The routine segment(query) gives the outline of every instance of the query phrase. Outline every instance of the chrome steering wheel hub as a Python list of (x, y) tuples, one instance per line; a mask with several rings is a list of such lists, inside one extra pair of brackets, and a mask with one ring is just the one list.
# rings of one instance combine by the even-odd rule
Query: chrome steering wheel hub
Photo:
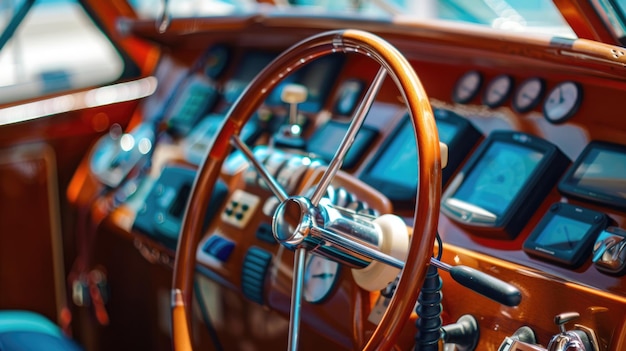
[(285, 247), (291, 250), (295, 250), (298, 246), (302, 245), (311, 234), (315, 219), (319, 219), (320, 215), (319, 211), (311, 202), (308, 198), (300, 196), (295, 196), (287, 199), (278, 206), (274, 215), (272, 226), (275, 239)]

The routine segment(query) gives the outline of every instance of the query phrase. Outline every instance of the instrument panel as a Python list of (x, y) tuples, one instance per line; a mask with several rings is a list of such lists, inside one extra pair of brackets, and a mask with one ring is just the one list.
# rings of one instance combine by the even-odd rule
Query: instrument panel
[[(539, 71), (488, 70), (484, 68), (458, 69), (458, 79), (435, 84), (433, 68), (445, 67), (431, 62), (414, 64), (431, 98), (439, 138), (450, 148), (449, 163), (443, 171), (443, 199), (439, 227), (444, 244), (444, 261), (472, 265), (522, 287), (544, 284), (562, 297), (570, 291), (558, 284), (569, 283), (596, 306), (599, 299), (596, 291), (620, 298), (625, 296), (623, 279), (626, 263), (625, 207), (621, 205), (623, 173), (614, 166), (625, 163), (624, 146), (614, 140), (584, 140), (594, 136), (581, 127), (580, 118), (588, 113), (589, 83)], [(133, 203), (147, 205), (135, 207), (137, 215), (131, 230), (172, 256), (181, 222), (180, 204), (185, 202), (193, 170), (200, 165), (227, 112), (249, 82), (277, 53), (273, 51), (250, 49), (219, 51), (204, 64), (200, 63), (164, 96), (170, 97), (157, 121), (150, 155), (163, 156), (164, 150), (178, 152), (158, 174), (150, 174), (150, 191), (137, 191)], [(248, 145), (267, 144), (267, 148), (253, 148), (254, 152), (290, 194), (310, 190), (307, 183), (317, 167), (322, 168), (331, 160), (358, 102), (368, 87), (368, 76), (353, 67), (361, 67), (349, 56), (304, 69), (275, 90), (240, 133)], [(237, 151), (225, 160), (222, 175), (227, 184), (220, 192), (216, 207), (207, 212), (208, 229), (197, 250), (200, 273), (227, 287), (239, 289), (248, 300), (262, 305), (283, 300), (290, 277), (281, 270), (292, 263), (277, 247), (271, 228), (271, 212), (277, 205), (264, 182)], [(390, 212), (405, 214), (413, 209), (417, 178), (417, 156), (412, 128), (396, 92), (386, 84), (372, 107), (341, 172), (348, 178), (332, 184), (327, 197), (337, 206), (368, 215)], [(308, 304), (323, 309), (346, 297), (346, 280), (351, 280), (348, 268), (312, 254), (306, 261), (305, 298)], [(462, 309), (484, 317), (480, 327), (512, 336), (528, 309), (493, 308), (478, 298), (476, 306), (460, 306), (453, 296), (466, 293), (447, 278), (446, 304), (454, 314)], [(551, 305), (547, 309), (531, 313), (544, 319), (533, 322), (542, 334), (553, 335), (552, 318), (570, 305), (532, 291), (522, 292), (531, 301)], [(308, 87), (306, 98), (299, 102), (283, 101), (281, 90), (292, 83)], [(299, 143), (271, 143), (285, 126), (301, 128)], [(171, 178), (172, 172), (184, 168), (185, 183)], [(571, 138), (580, 149), (568, 147), (569, 135), (562, 130), (578, 132)], [(212, 98), (209, 104), (201, 105), (195, 100), (203, 94)], [(267, 280), (281, 291), (268, 293)], [(390, 206), (380, 205), (383, 198)]]
[[(576, 113), (583, 100), (583, 85), (572, 81), (552, 81), (535, 75), (518, 81), (514, 75), (504, 73), (487, 75), (479, 70), (469, 70), (453, 84), (452, 99), (457, 105), (436, 105), (434, 112), (440, 140), (448, 145), (450, 152), (449, 164), (443, 171), (444, 196), (442, 206), (443, 213), (471, 236), (490, 238), (503, 242), (513, 240), (522, 232), (526, 239), (530, 234), (551, 228), (534, 223), (531, 218), (540, 216), (542, 204), (555, 199), (555, 186), (564, 197), (552, 207), (568, 207), (568, 196), (575, 201), (587, 201), (621, 211), (624, 192), (623, 172), (614, 169), (613, 165), (625, 164), (624, 145), (592, 141), (570, 168), (570, 160), (560, 151), (560, 147), (535, 135), (517, 132), (513, 126), (485, 127), (484, 118), (473, 114), (472, 109), (483, 106), (493, 111), (492, 116), (511, 112), (525, 114), (540, 111), (546, 121), (553, 125), (563, 124)], [(198, 166), (228, 108), (254, 76), (277, 55), (272, 52), (251, 49), (238, 53), (218, 44), (200, 57), (190, 72), (177, 86), (161, 117), (171, 141), (182, 144), (185, 162)], [(352, 111), (367, 85), (362, 77), (337, 75), (348, 65), (345, 58), (332, 56), (297, 72), (272, 93), (265, 103), (266, 110), (253, 117), (242, 133), (242, 138), (251, 143), (272, 136), (288, 118), (289, 103), (281, 101), (280, 90), (290, 83), (308, 87), (306, 100), (297, 104), (297, 113), (304, 117), (303, 130), (304, 146), (293, 154), (329, 161), (347, 128), (346, 115)], [(417, 172), (417, 152), (407, 116), (392, 118), (392, 123), (378, 122), (376, 112), (371, 112), (364, 128), (358, 135), (344, 168), (386, 196), (400, 210), (413, 206)], [(567, 266), (579, 266), (582, 260), (591, 259), (591, 249), (606, 228), (619, 224), (606, 213), (607, 223), (602, 229), (582, 236), (589, 241), (574, 259), (553, 263)], [(198, 107), (196, 99), (208, 91), (211, 103)], [(531, 249), (525, 249), (531, 260), (541, 256)], [(237, 154), (233, 155), (226, 165), (236, 164)], [(610, 174), (592, 174), (613, 167)], [(319, 123), (314, 119), (325, 114), (325, 122)], [(197, 90), (202, 87), (202, 93), (184, 93)], [(288, 157), (280, 165), (291, 164)], [(166, 246), (173, 248), (170, 238)], [(523, 252), (521, 243), (516, 249)]]

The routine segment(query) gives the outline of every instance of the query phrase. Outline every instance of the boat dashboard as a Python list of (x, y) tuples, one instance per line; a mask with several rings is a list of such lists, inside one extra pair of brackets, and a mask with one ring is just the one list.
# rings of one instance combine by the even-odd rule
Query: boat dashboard
[[(404, 25), (402, 33), (377, 22), (341, 23), (373, 32), (394, 45), (409, 61), (428, 96), (440, 141), (446, 145), (438, 233), (442, 241), (433, 250), (448, 265), (464, 265), (488, 274), (519, 289), (522, 302), (510, 307), (463, 287), (442, 270), (442, 324), (452, 324), (470, 314), (479, 326), (478, 350), (503, 350), (522, 327), (531, 328), (534, 339), (527, 344), (547, 346), (552, 337), (566, 329), (586, 330), (599, 350), (619, 351), (626, 347), (626, 326), (623, 311), (626, 304), (626, 132), (621, 103), (626, 87), (623, 52), (604, 44), (539, 36), (534, 38), (450, 28), (434, 24)], [(95, 144), (72, 181), (68, 198), (77, 206), (88, 207), (103, 222), (99, 230), (126, 238), (146, 259), (169, 270), (173, 263), (186, 206), (195, 178), (229, 112), (257, 74), (292, 44), (335, 26), (309, 19), (306, 26), (296, 25), (298, 17), (270, 16), (260, 19), (234, 18), (217, 25), (199, 21), (193, 31), (185, 32), (175, 19), (169, 31), (160, 34), (148, 20), (127, 23), (127, 32), (163, 48), (154, 77), (159, 84), (154, 94), (143, 99), (129, 126), (114, 126)], [(244, 331), (228, 327), (229, 318), (261, 318), (267, 324), (248, 338), (263, 340), (286, 334), (291, 292), (293, 253), (278, 244), (272, 232), (273, 214), (279, 204), (270, 187), (241, 150), (230, 149), (205, 210), (205, 226), (197, 247), (196, 279), (202, 282), (195, 294), (204, 297), (223, 344), (242, 342)], [(375, 80), (378, 64), (362, 54), (338, 53), (313, 60), (288, 74), (241, 129), (240, 136), (255, 157), (289, 194), (310, 194), (335, 155), (362, 100)], [(324, 200), (352, 216), (374, 217), (393, 212), (412, 228), (418, 179), (418, 152), (411, 119), (399, 91), (391, 79), (384, 80)], [(356, 282), (351, 269), (363, 262), (336, 262), (317, 255), (308, 255), (304, 272), (303, 327), (311, 329), (317, 344), (339, 349), (357, 349), (385, 311), (387, 281), (376, 292), (365, 291)], [(399, 341), (400, 350), (411, 346), (416, 332), (414, 312)], [(381, 283), (368, 277), (368, 282), (377, 287)]]

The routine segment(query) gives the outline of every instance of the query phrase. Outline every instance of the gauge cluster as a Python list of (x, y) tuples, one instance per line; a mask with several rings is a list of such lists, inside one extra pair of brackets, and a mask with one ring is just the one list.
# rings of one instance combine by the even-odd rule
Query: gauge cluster
[(461, 76), (457, 81), (453, 89), (452, 98), (454, 102), (462, 104), (471, 103), (476, 97), (481, 96), (481, 103), (490, 108), (496, 108), (505, 105), (508, 100), (513, 110), (519, 113), (526, 113), (538, 108), (541, 109), (546, 120), (554, 124), (559, 124), (564, 122), (575, 115), (583, 100), (583, 87), (575, 81), (566, 81), (558, 82), (547, 90), (549, 84), (542, 77), (530, 77), (518, 82), (510, 74), (500, 74), (488, 80), (480, 71), (471, 70)]
[[(493, 130), (448, 185), (442, 197), (442, 213), (459, 227), (469, 231), (469, 236), (479, 236), (501, 240), (514, 240), (523, 232), (521, 249), (525, 256), (515, 259), (524, 264), (537, 264), (544, 268), (543, 262), (570, 272), (591, 267), (608, 276), (622, 276), (626, 271), (626, 230), (621, 228), (621, 213), (626, 210), (626, 147), (620, 141), (584, 140), (589, 144), (570, 161), (556, 145), (529, 134), (524, 137), (550, 146), (543, 151), (527, 149), (528, 145), (502, 143), (503, 131)], [(553, 81), (540, 76), (520, 77), (505, 73), (488, 75), (478, 70), (469, 70), (457, 79), (452, 92), (452, 101), (458, 104), (477, 104), (492, 109), (508, 106), (519, 115), (539, 111), (550, 125), (560, 125), (575, 117), (583, 103), (584, 95), (583, 85), (574, 80)], [(535, 168), (549, 148), (561, 155), (545, 164), (546, 168), (537, 175)], [(560, 201), (544, 204), (552, 192), (561, 196)], [(504, 132), (509, 135), (525, 135), (515, 132)], [(537, 185), (543, 186), (542, 190), (532, 189)], [(532, 222), (531, 216), (537, 218), (538, 222)]]

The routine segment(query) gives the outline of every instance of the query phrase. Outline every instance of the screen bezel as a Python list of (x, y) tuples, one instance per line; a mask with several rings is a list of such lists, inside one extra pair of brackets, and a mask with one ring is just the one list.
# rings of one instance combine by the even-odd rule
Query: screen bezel
[(584, 186), (579, 185), (580, 179), (573, 178), (579, 168), (584, 165), (586, 160), (592, 152), (597, 150), (621, 153), (626, 157), (626, 146), (618, 144), (600, 141), (592, 141), (584, 149), (558, 185), (558, 188), (563, 194), (605, 205), (622, 210), (626, 210), (626, 198), (619, 197), (614, 195), (609, 191), (603, 192), (599, 192), (597, 188), (592, 189)]
[[(535, 209), (551, 190), (569, 163), (569, 159), (554, 145), (544, 139), (524, 133), (509, 131), (493, 131), (472, 156), (461, 172), (458, 173), (442, 196), (442, 212), (455, 221), (475, 229), (480, 233), (480, 229), (489, 236), (497, 238), (515, 238)], [(543, 156), (521, 187), (517, 194), (513, 197), (504, 213), (498, 216), (478, 206), (454, 197), (466, 178), (481, 164), (485, 155), (495, 143), (507, 143), (527, 148), (533, 151), (540, 152)], [(458, 203), (464, 205), (459, 207)]]
[[(590, 255), (592, 243), (597, 236), (608, 224), (608, 218), (606, 214), (566, 203), (556, 203), (552, 205), (524, 243), (523, 247), (524, 251), (530, 255), (540, 257), (570, 267), (577, 267)], [(553, 220), (557, 220), (560, 218), (565, 218), (577, 221), (588, 225), (588, 228), (572, 249), (568, 250), (559, 249), (546, 245), (539, 240)]]
[[(366, 183), (374, 187), (390, 199), (401, 206), (409, 206), (415, 202), (415, 196), (417, 189), (417, 180), (414, 186), (410, 186), (379, 177), (374, 173), (375, 165), (379, 163), (386, 155), (387, 151), (393, 145), (394, 141), (404, 129), (413, 129), (408, 113), (398, 124), (394, 130), (385, 141), (379, 150), (360, 175), (360, 179)], [(442, 109), (433, 109), (435, 120), (453, 125), (456, 129), (456, 133), (447, 144), (449, 151), (448, 165), (442, 170), (442, 186), (445, 186), (459, 166), (482, 137), (482, 134), (466, 119), (458, 115), (451, 111)]]

